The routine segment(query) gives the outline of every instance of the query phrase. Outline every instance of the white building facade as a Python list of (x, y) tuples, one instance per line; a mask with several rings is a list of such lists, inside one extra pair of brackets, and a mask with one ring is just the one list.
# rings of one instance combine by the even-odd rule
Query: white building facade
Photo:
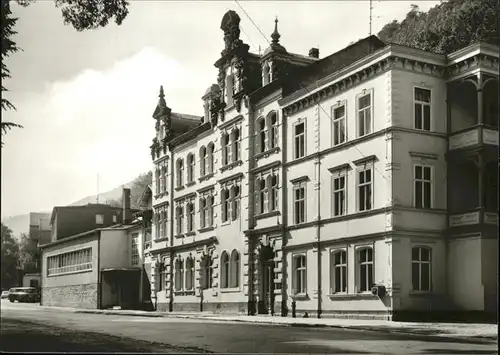
[(145, 266), (151, 277), (151, 293), (158, 310), (232, 312), (255, 314), (334, 316), (401, 318), (443, 311), (496, 312), (496, 267), (498, 259), (496, 169), (498, 142), (498, 47), (478, 43), (447, 56), (396, 45), (385, 45), (373, 35), (323, 59), (314, 47), (307, 56), (290, 53), (280, 44), (277, 22), (270, 47), (262, 55), (252, 54), (239, 38), (239, 16), (231, 10), (222, 19), (225, 47), (215, 65), (219, 70), (218, 84), (213, 84), (202, 97), (206, 115), (199, 117), (174, 113), (167, 105), (162, 91), (154, 116), (157, 134), (151, 147), (153, 162), (153, 237), (145, 252)]

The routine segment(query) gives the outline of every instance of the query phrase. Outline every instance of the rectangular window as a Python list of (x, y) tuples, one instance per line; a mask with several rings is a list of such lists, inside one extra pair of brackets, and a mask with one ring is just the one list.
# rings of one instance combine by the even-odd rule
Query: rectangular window
[(305, 156), (305, 122), (301, 122), (303, 123), (296, 124), (294, 127), (294, 158), (297, 159)]
[(184, 214), (184, 210), (182, 206), (178, 206), (176, 210), (177, 224), (177, 234), (182, 234), (183, 232)]
[(104, 224), (104, 215), (100, 214), (96, 214), (96, 224), (100, 225)]
[(372, 193), (373, 189), (372, 182), (372, 167), (367, 168), (357, 171), (358, 177), (358, 210), (363, 211), (372, 210)]
[(358, 98), (358, 136), (361, 137), (371, 133), (372, 129), (371, 106), (372, 106), (371, 101), (371, 93), (370, 93)]
[(47, 260), (47, 276), (53, 276), (63, 274), (79, 272), (83, 272), (92, 271), (92, 248), (83, 249), (71, 252), (48, 257)]
[(307, 284), (306, 265), (306, 255), (297, 255), (293, 257), (293, 280), (292, 278), (293, 286), (292, 294), (296, 295), (300, 295), (299, 294), (303, 295), (307, 294), (307, 289), (306, 282)]
[(373, 284), (374, 277), (373, 262), (373, 249), (370, 247), (366, 248), (362, 248), (357, 251), (358, 269), (358, 284), (357, 286), (358, 292), (366, 292), (370, 291)]
[(139, 251), (138, 247), (139, 235), (138, 233), (134, 233), (131, 237), (131, 251), (132, 265), (138, 265), (139, 263)]
[(344, 250), (337, 250), (331, 253), (331, 293), (343, 293), (347, 292), (347, 252)]
[(421, 208), (428, 209), (432, 208), (432, 167), (428, 166), (414, 165), (414, 204), (415, 208)]
[(160, 168), (158, 166), (155, 170), (155, 186), (156, 194), (160, 194), (161, 193), (160, 186), (161, 176), (160, 172)]
[(208, 213), (207, 208), (206, 198), (200, 198), (199, 202), (200, 210), (200, 228), (206, 228), (207, 216)]
[(338, 175), (333, 177), (333, 216), (339, 216), (344, 215), (346, 212), (346, 173), (339, 173)]
[(337, 145), (346, 142), (346, 108), (345, 104), (340, 105), (342, 106), (334, 107), (332, 111), (333, 121), (333, 135), (334, 145)]
[(304, 223), (306, 220), (306, 183), (304, 182), (298, 184), (294, 186), (293, 190), (294, 206), (294, 220), (295, 224)]
[(427, 131), (431, 131), (431, 90), (419, 88), (414, 88), (414, 123), (415, 129)]
[(412, 279), (413, 291), (422, 292), (429, 292), (431, 289), (431, 249), (426, 247), (412, 247)]
[(190, 232), (194, 230), (194, 217), (195, 213), (194, 207), (194, 203), (188, 203), (187, 206), (187, 231)]

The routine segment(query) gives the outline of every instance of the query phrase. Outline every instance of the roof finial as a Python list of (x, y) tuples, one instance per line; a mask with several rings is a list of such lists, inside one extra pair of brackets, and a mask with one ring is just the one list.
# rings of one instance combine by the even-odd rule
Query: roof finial
[(278, 44), (279, 42), (280, 37), (281, 37), (278, 31), (278, 18), (276, 15), (275, 22), (275, 26), (274, 31), (271, 35), (273, 45), (274, 44)]
[(166, 107), (166, 103), (165, 98), (163, 86), (161, 84), (160, 88), (159, 97), (159, 103), (157, 103), (161, 106), (162, 106)]

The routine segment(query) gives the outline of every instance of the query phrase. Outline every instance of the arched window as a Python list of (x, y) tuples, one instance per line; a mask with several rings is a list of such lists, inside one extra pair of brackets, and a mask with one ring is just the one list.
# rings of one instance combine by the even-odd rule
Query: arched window
[(159, 291), (163, 290), (165, 285), (166, 269), (162, 261), (158, 265), (157, 269), (158, 271), (158, 282), (156, 286), (156, 289)]
[(240, 133), (239, 129), (236, 129), (231, 132), (232, 156), (232, 161), (235, 162), (239, 160), (240, 150)]
[(260, 204), (259, 209), (259, 213), (264, 213), (268, 212), (268, 191), (267, 187), (266, 180), (265, 178), (261, 178), (259, 181), (259, 198)]
[(267, 121), (269, 138), (268, 140), (269, 142), (269, 150), (278, 146), (278, 137), (277, 120), (277, 116), (276, 112), (272, 112), (268, 117), (268, 123)]
[(161, 180), (161, 171), (160, 167), (157, 167), (155, 170), (155, 192), (156, 194), (160, 194), (161, 192), (161, 185), (160, 187)]
[(271, 70), (270, 63), (266, 62), (263, 66), (263, 86), (264, 86), (270, 83), (272, 78), (271, 77)]
[(186, 268), (185, 273), (186, 281), (185, 279), (186, 290), (193, 290), (194, 288), (194, 260), (190, 255), (186, 260)]
[(267, 128), (266, 123), (264, 117), (262, 117), (257, 120), (257, 134), (256, 138), (257, 146), (257, 153), (261, 153), (266, 151), (267, 149)]
[(194, 203), (188, 203), (187, 206), (187, 231), (190, 232), (194, 230), (194, 218), (195, 212), (194, 207)]
[(177, 232), (177, 234), (182, 234), (183, 232), (184, 215), (184, 211), (183, 206), (177, 206), (176, 211)]
[(278, 209), (278, 178), (277, 176), (273, 174), (268, 177), (270, 193), (269, 200), (270, 202), (269, 211), (274, 211)]
[(347, 254), (345, 250), (335, 250), (331, 255), (331, 269), (330, 274), (331, 280), (330, 285), (331, 293), (343, 293), (347, 292)]
[(183, 261), (179, 258), (177, 258), (175, 262), (175, 290), (178, 291), (184, 290), (183, 289), (184, 269)]
[(240, 271), (240, 258), (239, 254), (237, 250), (233, 250), (231, 254), (230, 267), (230, 287), (233, 288), (239, 287)]
[(412, 279), (413, 291), (426, 292), (430, 292), (432, 283), (431, 256), (431, 248), (425, 247), (412, 247)]
[(229, 220), (231, 205), (230, 197), (230, 193), (229, 189), (225, 188), (221, 190), (221, 209), (222, 214), (221, 218), (222, 222), (225, 222)]
[(177, 161), (176, 166), (177, 180), (176, 178), (177, 183), (177, 187), (179, 187), (183, 185), (183, 184), (184, 164), (183, 159), (179, 158)]
[(207, 212), (208, 207), (207, 205), (207, 201), (205, 197), (201, 197), (199, 201), (200, 215), (200, 228), (204, 228), (207, 226), (208, 210)]
[(229, 134), (224, 134), (221, 139), (222, 143), (222, 159), (223, 165), (226, 165), (230, 163), (231, 155), (231, 142)]
[(195, 161), (194, 156), (193, 154), (189, 154), (187, 158), (187, 181), (189, 182), (193, 182), (194, 176)]
[(200, 285), (201, 289), (207, 289), (212, 288), (213, 271), (212, 264), (213, 262), (210, 256), (211, 255), (204, 255), (201, 260), (200, 263)]
[(162, 172), (163, 186), (163, 191), (161, 192), (166, 192), (167, 190), (167, 180), (168, 170), (167, 163), (164, 163), (164, 164), (162, 168)]
[(200, 157), (200, 176), (202, 177), (206, 175), (207, 171), (208, 159), (207, 154), (207, 150), (203, 145), (200, 149), (199, 153)]
[(221, 256), (221, 262), (220, 260), (221, 266), (221, 288), (228, 288), (229, 286), (229, 269), (230, 267), (229, 262), (229, 258), (228, 254), (224, 251)]
[(357, 286), (358, 292), (366, 292), (370, 291), (374, 281), (373, 256), (373, 250), (371, 247), (362, 248), (357, 251), (357, 271), (358, 275), (357, 279), (358, 283)]
[(214, 154), (214, 145), (215, 144), (211, 143), (207, 146), (207, 174), (209, 174), (213, 173), (214, 169), (213, 152)]
[(213, 226), (214, 222), (214, 208), (213, 203), (214, 205), (214, 200), (213, 196), (208, 196), (206, 199), (207, 208), (208, 214), (208, 226)]
[(240, 187), (236, 184), (231, 187), (231, 203), (232, 219), (233, 221), (237, 219), (239, 215), (239, 211), (240, 193)]

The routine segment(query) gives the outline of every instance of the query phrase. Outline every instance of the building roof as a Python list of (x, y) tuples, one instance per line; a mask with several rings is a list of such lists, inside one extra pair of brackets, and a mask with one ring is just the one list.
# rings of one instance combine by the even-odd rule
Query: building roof
[(341, 69), (358, 60), (386, 46), (386, 44), (373, 34), (352, 44), (322, 59), (313, 62), (307, 66), (296, 68), (287, 83), (286, 88), (286, 95), (290, 94), (300, 89), (305, 86), (306, 87), (316, 81)]
[(94, 229), (86, 232), (81, 233), (65, 238), (51, 242), (46, 244), (40, 245), (40, 249), (41, 248), (53, 247), (51, 246), (62, 244), (69, 241), (73, 241), (80, 238), (87, 237), (93, 234), (97, 234), (102, 231), (111, 230), (126, 230), (141, 226), (142, 222), (137, 220), (125, 225), (121, 224), (117, 224), (109, 227), (99, 228)]
[[(53, 209), (50, 219), (50, 224), (53, 224), (53, 219), (54, 221), (55, 216), (59, 211), (69, 209), (78, 209), (93, 208), (97, 210), (107, 209), (121, 211), (124, 209), (121, 207), (117, 207), (106, 204), (97, 204), (89, 203), (85, 205), (67, 206), (55, 206)], [(131, 209), (131, 212), (136, 212), (140, 210), (135, 209)]]

